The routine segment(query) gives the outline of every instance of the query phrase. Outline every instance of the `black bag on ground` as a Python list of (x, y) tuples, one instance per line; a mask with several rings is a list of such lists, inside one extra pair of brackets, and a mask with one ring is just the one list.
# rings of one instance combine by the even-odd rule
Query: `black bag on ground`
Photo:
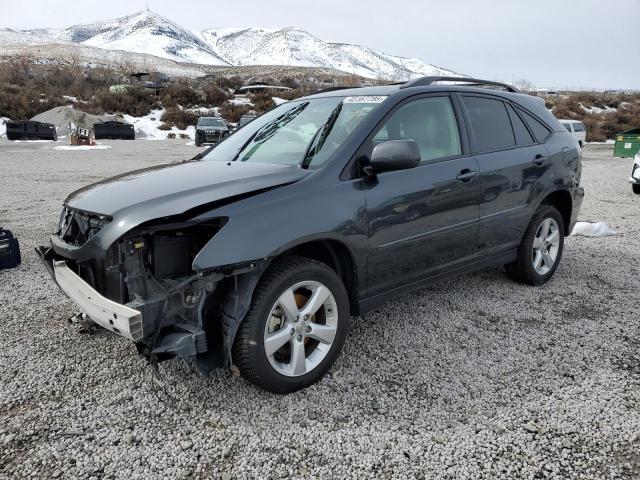
[(18, 241), (9, 230), (0, 229), (0, 270), (18, 267), (21, 262), (21, 258)]

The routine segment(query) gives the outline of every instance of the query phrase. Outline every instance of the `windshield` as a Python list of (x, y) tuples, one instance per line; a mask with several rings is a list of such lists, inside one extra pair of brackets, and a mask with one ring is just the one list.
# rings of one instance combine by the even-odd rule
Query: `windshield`
[(257, 118), (220, 143), (205, 156), (203, 160), (216, 161), (245, 161), (294, 165), (299, 165), (305, 168), (317, 168), (322, 165), (364, 118), (387, 97), (381, 96), (353, 96), (351, 97), (328, 97), (285, 103)]
[(225, 126), (224, 122), (220, 119), (216, 118), (200, 118), (198, 121), (198, 126), (208, 126), (223, 127)]

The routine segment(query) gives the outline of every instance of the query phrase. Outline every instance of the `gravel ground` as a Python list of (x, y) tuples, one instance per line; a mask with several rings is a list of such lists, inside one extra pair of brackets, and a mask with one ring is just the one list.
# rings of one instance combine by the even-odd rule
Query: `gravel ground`
[(51, 282), (32, 249), (46, 241), (58, 217), (62, 201), (68, 192), (106, 176), (168, 160), (188, 159), (196, 150), (183, 142), (111, 142), (112, 150), (81, 152), (54, 151), (51, 144), (10, 144), (0, 140), (0, 223), (14, 230), (22, 244), (24, 263), (18, 269), (0, 272), (0, 477), (5, 478), (378, 478), (639, 478), (640, 472), (640, 366), (638, 302), (640, 272), (638, 202), (627, 182), (631, 161), (611, 158), (611, 148), (586, 147), (583, 181), (587, 193), (579, 220), (608, 222), (620, 234), (605, 238), (570, 237), (554, 280), (540, 289), (514, 284), (497, 268), (469, 275), (400, 298), (354, 321), (343, 353), (328, 377), (305, 391), (286, 396), (266, 394), (226, 371), (204, 378), (178, 359), (160, 365), (166, 378), (174, 383), (170, 396), (152, 391), (146, 364), (129, 341), (104, 331), (88, 335), (79, 333), (65, 323), (76, 310)]

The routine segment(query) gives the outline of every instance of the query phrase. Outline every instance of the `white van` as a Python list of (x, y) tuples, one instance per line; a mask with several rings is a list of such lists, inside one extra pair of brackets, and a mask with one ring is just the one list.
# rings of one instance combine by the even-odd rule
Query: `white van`
[(563, 119), (558, 120), (563, 124), (568, 131), (578, 140), (580, 147), (583, 146), (586, 140), (586, 127), (582, 122), (575, 120)]

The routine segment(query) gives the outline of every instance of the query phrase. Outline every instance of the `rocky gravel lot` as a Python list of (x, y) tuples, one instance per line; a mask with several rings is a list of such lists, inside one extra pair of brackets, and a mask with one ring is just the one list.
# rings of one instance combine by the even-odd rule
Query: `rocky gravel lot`
[(587, 193), (580, 217), (583, 221), (606, 221), (620, 234), (604, 238), (569, 237), (561, 266), (552, 282), (538, 289), (511, 283), (498, 267), (462, 277), (397, 299), (362, 318), (354, 318), (344, 351), (329, 377), (307, 390), (283, 397), (262, 392), (226, 370), (206, 379), (180, 360), (161, 363), (164, 376), (175, 384), (166, 392), (153, 392), (146, 363), (127, 340), (104, 331), (83, 335), (65, 322), (76, 310), (53, 284), (32, 249), (46, 241), (59, 216), (62, 201), (68, 192), (104, 177), (161, 162), (189, 158), (197, 151), (183, 142), (110, 142), (111, 150), (77, 152), (55, 151), (50, 143), (10, 144), (0, 139), (0, 224), (12, 229), (21, 240), (24, 262), (18, 269), (0, 272), (0, 478), (324, 478), (569, 478), (640, 478), (640, 196), (634, 196), (627, 182), (631, 161), (611, 158), (610, 147), (586, 147), (583, 182)]

